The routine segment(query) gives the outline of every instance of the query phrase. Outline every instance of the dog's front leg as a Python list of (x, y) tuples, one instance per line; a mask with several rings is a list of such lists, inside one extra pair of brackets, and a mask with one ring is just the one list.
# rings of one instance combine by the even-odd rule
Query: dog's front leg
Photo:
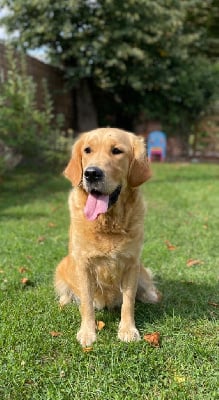
[(140, 339), (140, 335), (135, 325), (134, 314), (135, 299), (136, 295), (137, 287), (139, 272), (139, 266), (133, 265), (126, 271), (124, 276), (122, 282), (123, 302), (121, 310), (121, 319), (119, 327), (118, 335), (119, 339), (126, 342), (135, 341)]
[(96, 340), (95, 323), (95, 316), (93, 303), (94, 289), (92, 283), (92, 278), (88, 268), (83, 266), (80, 270), (80, 304), (81, 322), (81, 326), (79, 331), (77, 334), (77, 339), (83, 347), (90, 346)]

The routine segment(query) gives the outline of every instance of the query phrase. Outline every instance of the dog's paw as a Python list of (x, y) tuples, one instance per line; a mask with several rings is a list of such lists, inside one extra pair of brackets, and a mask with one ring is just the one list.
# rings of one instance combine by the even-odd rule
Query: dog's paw
[(91, 330), (84, 329), (80, 329), (78, 333), (77, 334), (77, 338), (78, 342), (83, 346), (81, 347), (86, 347), (90, 346), (94, 343), (96, 339), (96, 335), (95, 331)]
[(118, 338), (122, 341), (127, 342), (136, 341), (140, 340), (140, 335), (136, 327), (135, 326), (131, 327), (124, 327), (124, 329), (121, 325), (118, 332)]

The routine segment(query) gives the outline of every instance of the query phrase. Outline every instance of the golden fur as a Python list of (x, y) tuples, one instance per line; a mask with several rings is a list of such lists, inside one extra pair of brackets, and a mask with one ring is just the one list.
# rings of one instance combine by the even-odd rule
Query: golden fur
[[(59, 296), (61, 305), (65, 305), (72, 300), (76, 300), (80, 305), (80, 309), (82, 321), (77, 337), (82, 346), (89, 346), (96, 340), (94, 308), (100, 309), (106, 307), (110, 308), (121, 305), (121, 319), (118, 334), (119, 339), (123, 341), (139, 340), (140, 336), (135, 326), (134, 315), (135, 298), (145, 302), (155, 303), (159, 301), (159, 294), (153, 283), (151, 273), (140, 264), (140, 257), (143, 243), (144, 229), (144, 216), (145, 206), (139, 187), (144, 182), (150, 177), (150, 171), (145, 152), (145, 145), (143, 139), (122, 130), (110, 128), (102, 128), (81, 135), (73, 146), (72, 156), (64, 173), (74, 187), (70, 194), (69, 199), (70, 218), (69, 253), (60, 263), (56, 269), (55, 282), (56, 291)], [(91, 189), (85, 177), (85, 171), (91, 167), (98, 167), (103, 173), (103, 179), (94, 184), (95, 188), (106, 195), (110, 195), (119, 187), (121, 191), (116, 202), (105, 213), (101, 213), (95, 220), (88, 220), (84, 214), (84, 209)]]

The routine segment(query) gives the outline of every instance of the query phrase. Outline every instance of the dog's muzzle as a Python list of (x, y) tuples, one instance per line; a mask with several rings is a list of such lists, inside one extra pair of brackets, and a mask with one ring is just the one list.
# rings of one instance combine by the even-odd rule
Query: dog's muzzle
[(93, 221), (99, 216), (97, 215), (106, 213), (108, 209), (116, 203), (120, 194), (121, 190), (121, 185), (117, 186), (113, 192), (109, 193), (105, 185), (105, 175), (103, 171), (98, 167), (94, 166), (90, 166), (85, 169), (83, 176), (84, 188), (88, 195), (84, 210), (85, 215), (88, 220)]
[(84, 175), (84, 176), (87, 182), (90, 183), (96, 183), (102, 181), (104, 177), (104, 173), (103, 172), (100, 168), (96, 167), (89, 167), (85, 170)]

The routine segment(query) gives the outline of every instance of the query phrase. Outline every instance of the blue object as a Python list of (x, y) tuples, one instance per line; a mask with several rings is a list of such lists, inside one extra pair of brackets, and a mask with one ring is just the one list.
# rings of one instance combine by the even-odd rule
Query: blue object
[(164, 161), (166, 157), (166, 147), (167, 143), (166, 139), (166, 135), (164, 132), (160, 131), (153, 131), (149, 133), (148, 138), (147, 144), (148, 152), (148, 157), (150, 161), (152, 161), (153, 157), (159, 157), (160, 159), (160, 161)]

